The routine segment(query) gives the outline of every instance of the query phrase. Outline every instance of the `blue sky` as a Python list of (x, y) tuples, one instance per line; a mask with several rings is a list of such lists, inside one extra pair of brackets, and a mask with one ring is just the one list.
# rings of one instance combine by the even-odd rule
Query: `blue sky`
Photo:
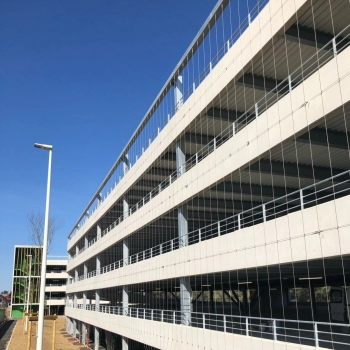
[(48, 153), (33, 147), (34, 142), (45, 143), (54, 145), (52, 177), (51, 214), (64, 219), (64, 226), (55, 237), (51, 255), (66, 255), (67, 235), (175, 66), (215, 4), (217, 0), (139, 1), (116, 0), (46, 1), (2, 0), (0, 4), (0, 218), (0, 240), (1, 250), (0, 289), (11, 289), (14, 244), (28, 244), (27, 221), (26, 215), (30, 211), (44, 211), (46, 189)]

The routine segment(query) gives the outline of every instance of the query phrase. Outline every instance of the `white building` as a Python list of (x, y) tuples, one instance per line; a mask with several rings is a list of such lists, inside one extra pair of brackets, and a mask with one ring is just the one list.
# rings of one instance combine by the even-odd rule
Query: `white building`
[(350, 159), (349, 154), (350, 102), (350, 6), (349, 0), (266, 0), (238, 1), (220, 0), (185, 53), (145, 116), (69, 234), (68, 249), (70, 258), (67, 268), (71, 281), (67, 286), (67, 330), (83, 342), (113, 349), (138, 349), (146, 346), (161, 349), (272, 349), (349, 348), (350, 218)]
[(47, 264), (46, 275), (45, 297), (48, 314), (52, 314), (63, 315), (64, 313), (66, 297), (66, 287), (68, 275), (66, 270), (68, 261), (66, 257), (48, 257)]

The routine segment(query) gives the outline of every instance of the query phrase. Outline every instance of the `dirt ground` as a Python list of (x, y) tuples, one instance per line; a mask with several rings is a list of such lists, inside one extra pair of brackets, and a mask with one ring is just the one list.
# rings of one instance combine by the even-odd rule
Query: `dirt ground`
[[(66, 321), (65, 316), (58, 316), (56, 323), (56, 333), (55, 350), (88, 350), (89, 348), (81, 344), (74, 338), (65, 331)], [(20, 349), (27, 350), (27, 342), (28, 336), (27, 332), (24, 332), (25, 324), (22, 320), (18, 320), (14, 329), (13, 334), (8, 347), (8, 350), (16, 350)], [(53, 327), (53, 321), (49, 320), (44, 320), (44, 333), (43, 350), (52, 350)], [(37, 322), (32, 322), (31, 337), (31, 345), (30, 350), (36, 350), (37, 330)]]

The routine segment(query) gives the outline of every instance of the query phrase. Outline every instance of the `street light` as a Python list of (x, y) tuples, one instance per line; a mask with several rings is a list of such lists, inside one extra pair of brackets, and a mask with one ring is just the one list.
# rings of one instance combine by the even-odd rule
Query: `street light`
[(25, 331), (27, 331), (28, 326), (29, 308), (30, 291), (31, 283), (31, 277), (32, 259), (32, 255), (26, 255), (27, 258), (28, 256), (30, 260), (29, 267), (29, 280), (28, 284), (27, 301), (26, 311), (27, 313), (26, 320)]
[(47, 186), (46, 205), (45, 215), (43, 247), (42, 258), (41, 276), (40, 291), (39, 313), (38, 316), (38, 332), (36, 350), (42, 350), (43, 346), (43, 334), (44, 318), (45, 296), (46, 271), (47, 259), (48, 232), (49, 215), (50, 199), (50, 192), (51, 172), (51, 168), (52, 152), (53, 146), (49, 145), (35, 143), (34, 147), (43, 149), (49, 151), (48, 174)]

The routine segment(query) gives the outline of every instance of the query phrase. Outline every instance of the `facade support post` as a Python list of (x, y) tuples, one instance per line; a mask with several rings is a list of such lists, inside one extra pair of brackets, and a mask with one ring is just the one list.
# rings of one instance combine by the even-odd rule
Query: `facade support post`
[(176, 112), (183, 104), (183, 81), (182, 76), (178, 76), (174, 82), (174, 92), (175, 108)]
[(94, 329), (94, 350), (99, 350), (100, 342), (100, 329), (95, 326)]
[[(192, 291), (190, 283), (190, 278), (186, 276), (180, 278), (180, 292), (181, 314), (181, 324), (189, 326), (191, 323), (191, 309), (192, 305), (191, 301)], [(178, 209), (178, 228), (179, 246), (180, 250), (183, 247), (188, 246), (188, 214), (187, 205), (183, 203)], [(176, 165), (179, 172), (177, 176), (181, 176), (185, 172), (184, 165), (186, 159), (184, 146), (184, 142), (178, 141), (176, 149)]]
[[(122, 299), (123, 311), (123, 315), (127, 316), (128, 315), (129, 299), (128, 286), (124, 284), (122, 291)], [(129, 262), (129, 243), (128, 239), (124, 239), (123, 242), (123, 257), (124, 265), (127, 265)], [(129, 346), (128, 347), (129, 343), (128, 338), (127, 338), (123, 336), (122, 339), (122, 350), (128, 350)]]

